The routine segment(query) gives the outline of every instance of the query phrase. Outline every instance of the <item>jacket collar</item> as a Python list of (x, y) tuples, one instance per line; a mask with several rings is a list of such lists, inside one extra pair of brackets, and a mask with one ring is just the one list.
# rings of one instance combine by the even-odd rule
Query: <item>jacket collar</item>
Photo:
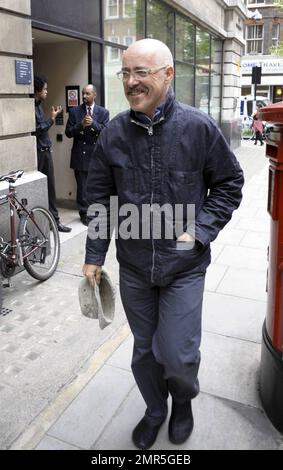
[(169, 115), (175, 100), (175, 96), (172, 87), (170, 87), (165, 101), (162, 103), (156, 108), (154, 116), (152, 120), (145, 114), (141, 112), (135, 112), (135, 111), (131, 109), (130, 113), (130, 117), (136, 121), (138, 121), (143, 124), (148, 125), (153, 124), (165, 119)]

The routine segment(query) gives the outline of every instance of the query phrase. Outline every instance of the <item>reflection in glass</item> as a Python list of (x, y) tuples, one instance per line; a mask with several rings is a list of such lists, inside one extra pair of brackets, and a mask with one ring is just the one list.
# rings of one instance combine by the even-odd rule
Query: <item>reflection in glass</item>
[(194, 106), (194, 67), (188, 64), (176, 62), (175, 65), (175, 88), (176, 98), (180, 101), (187, 104)]
[[(109, 110), (111, 119), (120, 112), (124, 110), (129, 108), (128, 102), (125, 97), (123, 88), (123, 84), (117, 78), (116, 74), (121, 68), (121, 63), (122, 51), (121, 49), (108, 46), (105, 46), (105, 60), (104, 64), (105, 84), (105, 107)], [(116, 61), (111, 59), (116, 56)]]
[(195, 102), (195, 106), (203, 111), (207, 113), (209, 113), (209, 73), (207, 69), (201, 68), (196, 68), (196, 75)]
[(176, 42), (175, 46), (176, 54), (176, 60), (183, 62), (188, 62), (186, 63), (194, 64), (195, 60), (194, 58), (195, 54), (195, 26), (188, 22), (188, 20), (178, 15), (176, 17), (176, 30), (178, 33), (176, 36)]
[(197, 65), (202, 67), (209, 68), (210, 64), (210, 35), (206, 32), (197, 28), (196, 29), (196, 63)]
[(147, 37), (157, 39), (165, 43), (173, 53), (174, 31), (174, 18), (173, 11), (168, 8), (164, 3), (156, 0), (149, 0), (147, 5)]
[(144, 0), (106, 0), (103, 2), (104, 12), (104, 38), (109, 41), (118, 43), (119, 44), (128, 45), (135, 41), (144, 37)]

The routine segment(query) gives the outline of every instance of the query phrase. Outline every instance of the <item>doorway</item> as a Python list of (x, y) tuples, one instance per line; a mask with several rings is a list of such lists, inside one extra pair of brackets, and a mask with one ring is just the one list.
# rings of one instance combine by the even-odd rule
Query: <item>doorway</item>
[[(63, 114), (61, 120), (57, 119), (53, 126), (49, 129), (49, 134), (52, 142), (57, 201), (59, 206), (72, 208), (76, 208), (76, 184), (73, 172), (70, 168), (70, 158), (73, 139), (70, 139), (65, 136), (65, 128), (68, 117), (66, 106), (66, 101), (65, 86), (79, 86), (80, 95), (83, 87), (88, 83), (88, 45), (87, 41), (80, 40), (65, 36), (33, 28), (32, 32), (33, 40), (33, 54), (34, 72), (43, 74), (48, 77), (48, 96), (43, 106), (46, 114), (48, 117), (51, 106), (61, 105), (63, 108)], [(79, 97), (79, 104), (81, 101), (81, 95)]]

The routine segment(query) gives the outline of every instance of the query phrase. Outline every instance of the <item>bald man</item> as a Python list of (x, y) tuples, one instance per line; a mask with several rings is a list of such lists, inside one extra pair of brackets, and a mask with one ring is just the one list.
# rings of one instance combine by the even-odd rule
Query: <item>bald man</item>
[(92, 84), (87, 84), (82, 91), (83, 104), (70, 109), (65, 132), (66, 136), (74, 139), (71, 154), (71, 160), (70, 167), (74, 170), (77, 186), (77, 191), (76, 200), (79, 212), (80, 219), (83, 224), (87, 226), (87, 209), (88, 207), (86, 197), (86, 183), (89, 165), (99, 133), (106, 126), (109, 121), (109, 112), (104, 108), (95, 104), (96, 94), (96, 87)]
[[(176, 445), (186, 441), (192, 432), (194, 423), (191, 402), (199, 393), (198, 372), (200, 362), (201, 312), (206, 269), (210, 262), (210, 243), (230, 219), (233, 211), (239, 206), (242, 196), (243, 174), (239, 164), (213, 120), (202, 111), (176, 101), (171, 86), (174, 72), (171, 52), (165, 44), (152, 38), (135, 42), (124, 52), (121, 71), (117, 74), (123, 85), (131, 109), (114, 118), (100, 135), (95, 156), (90, 165), (87, 186), (87, 197), (92, 209), (92, 219), (89, 226), (83, 272), (92, 286), (99, 282), (112, 230), (108, 230), (108, 238), (97, 236), (101, 219), (98, 203), (102, 205), (111, 224), (112, 196), (118, 196), (117, 258), (120, 265), (120, 291), (123, 304), (134, 338), (132, 368), (135, 379), (146, 405), (145, 414), (133, 430), (132, 439), (136, 447), (146, 450), (152, 446), (167, 415), (169, 393), (173, 399), (169, 426), (169, 440)], [(127, 219), (130, 208), (132, 215)], [(163, 217), (155, 217), (162, 212)]]

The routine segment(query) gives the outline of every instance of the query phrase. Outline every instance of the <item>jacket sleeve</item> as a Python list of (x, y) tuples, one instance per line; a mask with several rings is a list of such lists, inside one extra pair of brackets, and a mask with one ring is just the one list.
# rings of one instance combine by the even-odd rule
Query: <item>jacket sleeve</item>
[(46, 133), (53, 124), (53, 122), (52, 118), (44, 119), (43, 117), (41, 120), (41, 118), (37, 111), (36, 111), (35, 115), (36, 119), (36, 132), (35, 132), (37, 136), (40, 136)]
[(86, 195), (89, 206), (88, 213), (88, 232), (86, 244), (86, 249), (85, 264), (103, 265), (107, 252), (111, 238), (110, 213), (110, 197), (116, 195), (116, 190), (111, 168), (108, 163), (107, 158), (101, 147), (98, 143), (93, 154), (88, 172)]
[(100, 131), (104, 128), (105, 128), (109, 121), (109, 111), (103, 108), (100, 108), (103, 110), (103, 114), (102, 119), (98, 121), (98, 120), (95, 119), (96, 116), (94, 116), (92, 127), (94, 129), (98, 131)]
[(70, 138), (78, 136), (83, 129), (81, 122), (76, 119), (76, 116), (74, 110), (70, 109), (69, 113), (69, 117), (67, 122), (65, 131), (65, 135)]
[[(227, 223), (231, 219), (233, 211), (238, 208), (242, 198), (242, 187), (244, 183), (244, 179), (243, 172), (235, 156), (228, 145), (220, 131), (216, 128), (213, 138), (210, 142), (204, 170), (204, 178), (208, 192), (205, 201), (196, 217), (195, 226), (195, 237), (202, 245), (206, 245), (215, 239), (220, 231)], [(186, 229), (190, 233), (190, 226)]]

